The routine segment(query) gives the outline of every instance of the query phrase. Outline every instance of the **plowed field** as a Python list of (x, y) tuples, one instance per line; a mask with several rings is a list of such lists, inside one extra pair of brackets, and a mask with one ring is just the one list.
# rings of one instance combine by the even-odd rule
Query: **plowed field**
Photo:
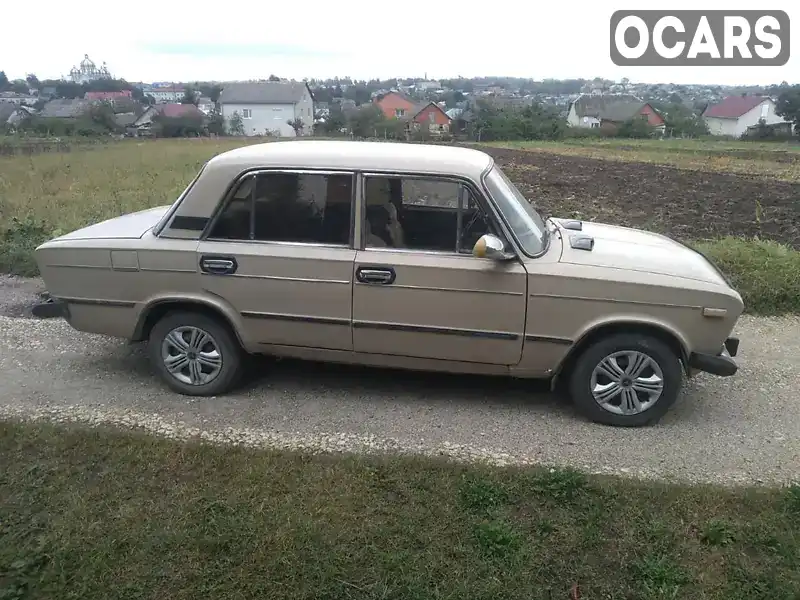
[(782, 242), (800, 249), (800, 184), (754, 176), (715, 172), (696, 171), (645, 163), (611, 161), (530, 151), (480, 147), (494, 157), (520, 189), (545, 215), (573, 217), (653, 230), (684, 240), (694, 240), (730, 235), (741, 237), (757, 236)]

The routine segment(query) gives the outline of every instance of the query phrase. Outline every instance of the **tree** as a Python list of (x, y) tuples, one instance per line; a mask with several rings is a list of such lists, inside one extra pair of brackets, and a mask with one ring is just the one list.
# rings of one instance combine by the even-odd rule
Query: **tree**
[(206, 133), (202, 116), (198, 115), (188, 115), (177, 117), (167, 117), (163, 115), (158, 115), (153, 120), (155, 126), (156, 135), (163, 137), (198, 137)]
[(28, 94), (29, 90), (29, 86), (25, 80), (16, 80), (10, 84), (10, 91), (20, 94)]
[(299, 137), (302, 135), (305, 125), (301, 118), (296, 118), (291, 120), (287, 120), (287, 124), (294, 130), (295, 136)]
[(115, 119), (115, 113), (112, 103), (108, 102), (101, 102), (92, 105), (87, 112), (87, 116), (96, 127), (98, 129), (106, 132), (119, 130), (119, 127)]
[(209, 112), (207, 129), (210, 134), (219, 135), (225, 135), (225, 122), (221, 113), (215, 108)]
[(26, 81), (30, 88), (37, 89), (37, 90), (41, 89), (41, 84), (36, 75), (31, 73), (26, 76)]
[(72, 82), (60, 81), (56, 86), (55, 96), (59, 98), (68, 98), (66, 99), (82, 98), (87, 90), (80, 84)]
[(355, 137), (364, 138), (375, 136), (377, 135), (377, 129), (381, 126), (386, 119), (381, 109), (376, 105), (371, 103), (360, 107), (358, 110), (353, 111), (348, 120), (350, 129)]
[(655, 101), (651, 103), (653, 107), (665, 119), (665, 127), (668, 135), (672, 137), (691, 138), (706, 135), (709, 133), (706, 123), (701, 116), (700, 112), (695, 111), (689, 106), (680, 101), (663, 103)]
[(632, 138), (636, 138), (640, 139), (647, 138), (652, 136), (653, 131), (647, 122), (646, 118), (635, 117), (622, 123), (618, 128), (616, 133), (617, 137)]
[(331, 111), (324, 121), (319, 124), (319, 131), (323, 133), (332, 133), (339, 134), (347, 126), (347, 122), (344, 116), (340, 110), (331, 110)]
[(207, 96), (215, 105), (218, 101), (222, 91), (222, 86), (218, 85), (214, 85), (209, 87), (207, 91)]
[(190, 85), (185, 88), (184, 94), (181, 100), (181, 104), (189, 104), (197, 106), (197, 95), (195, 91)]
[(562, 138), (566, 131), (566, 123), (558, 114), (557, 109), (537, 103), (522, 109), (507, 108), (503, 109), (486, 102), (479, 102), (474, 110), (475, 118), (471, 126), (472, 135), (480, 135), (480, 140), (491, 141), (518, 140), (553, 140)]
[(776, 114), (793, 123), (795, 133), (800, 134), (800, 85), (793, 85), (780, 94), (777, 103), (776, 110)]
[(281, 78), (273, 74), (271, 74), (268, 79), (269, 81), (274, 82), (279, 82)]
[(241, 115), (238, 111), (235, 111), (228, 121), (228, 131), (230, 135), (244, 135), (244, 126), (243, 119)]
[(9, 88), (10, 84), (5, 72), (4, 71), (0, 71), (0, 92), (5, 91)]

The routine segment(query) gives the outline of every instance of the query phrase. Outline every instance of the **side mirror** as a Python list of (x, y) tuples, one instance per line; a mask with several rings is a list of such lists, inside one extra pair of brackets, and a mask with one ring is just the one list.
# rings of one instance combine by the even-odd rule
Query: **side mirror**
[(487, 258), (498, 261), (505, 261), (513, 259), (515, 255), (506, 251), (504, 244), (501, 239), (494, 235), (490, 234), (486, 234), (481, 236), (474, 246), (472, 252), (475, 257), (482, 258)]

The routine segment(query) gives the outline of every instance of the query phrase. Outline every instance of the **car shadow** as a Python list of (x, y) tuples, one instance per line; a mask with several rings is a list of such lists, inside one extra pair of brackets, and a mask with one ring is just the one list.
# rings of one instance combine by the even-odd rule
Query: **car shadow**
[[(485, 408), (544, 413), (553, 418), (585, 421), (564, 394), (551, 392), (549, 381), (543, 380), (469, 374), (456, 374), (375, 367), (253, 356), (249, 362), (245, 377), (231, 394), (241, 400), (248, 397), (254, 407), (266, 393), (299, 396), (338, 399), (363, 407), (366, 412), (389, 404), (426, 408), (449, 406), (458, 409)], [(140, 381), (142, 385), (160, 385), (159, 376), (149, 363), (145, 344), (133, 344), (121, 352), (91, 361), (95, 370), (100, 364), (107, 373), (124, 373)], [(661, 427), (695, 420), (702, 409), (702, 402), (686, 401), (686, 397), (698, 392), (692, 381), (685, 388), (676, 405), (658, 422)]]
[(240, 386), (240, 392), (256, 392), (262, 386), (299, 388), (308, 393), (323, 392), (349, 395), (353, 397), (370, 398), (379, 397), (389, 399), (402, 397), (407, 400), (415, 398), (429, 402), (433, 401), (452, 402), (455, 396), (461, 402), (500, 403), (504, 405), (522, 404), (527, 405), (536, 404), (557, 406), (566, 403), (562, 397), (549, 391), (549, 381), (469, 374), (457, 374), (376, 367), (370, 367), (289, 359), (274, 359), (254, 356), (248, 372)]

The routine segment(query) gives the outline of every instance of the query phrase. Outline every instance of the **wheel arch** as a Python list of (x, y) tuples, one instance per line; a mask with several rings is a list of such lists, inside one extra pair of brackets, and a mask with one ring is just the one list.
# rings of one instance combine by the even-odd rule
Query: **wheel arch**
[(684, 370), (688, 372), (688, 361), (690, 352), (686, 340), (673, 329), (667, 325), (650, 321), (631, 319), (625, 319), (598, 323), (587, 328), (572, 345), (569, 350), (554, 371), (551, 381), (551, 389), (554, 390), (558, 387), (562, 374), (569, 372), (578, 358), (586, 349), (599, 340), (612, 335), (624, 333), (640, 333), (649, 335), (665, 343), (675, 354), (679, 359)]
[(144, 341), (148, 338), (152, 329), (159, 320), (169, 313), (179, 311), (193, 312), (205, 315), (218, 321), (227, 327), (236, 338), (241, 347), (246, 347), (237, 326), (238, 318), (233, 309), (211, 299), (202, 297), (164, 297), (149, 301), (141, 311), (131, 341)]

